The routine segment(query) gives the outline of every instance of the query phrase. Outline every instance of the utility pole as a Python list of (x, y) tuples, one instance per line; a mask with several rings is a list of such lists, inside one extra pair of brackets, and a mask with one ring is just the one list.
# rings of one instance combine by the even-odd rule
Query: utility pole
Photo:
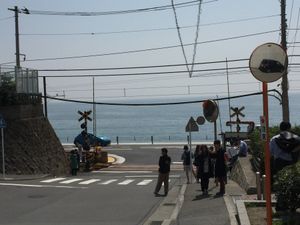
[[(282, 91), (282, 113), (283, 121), (288, 122), (290, 122), (289, 113), (289, 106), (288, 87), (288, 70), (286, 70), (287, 72), (283, 74), (282, 79), (281, 85)], [(286, 30), (287, 29), (286, 20), (286, 0), (281, 0), (281, 46), (286, 53), (287, 49)]]
[(16, 54), (15, 52), (16, 58), (16, 67), (18, 68), (22, 67), (20, 65), (20, 56), (19, 39), (19, 27), (18, 16), (19, 10), (17, 6), (16, 6), (12, 9), (13, 8), (8, 8), (8, 10), (13, 11), (14, 11), (15, 15), (15, 36), (16, 50)]

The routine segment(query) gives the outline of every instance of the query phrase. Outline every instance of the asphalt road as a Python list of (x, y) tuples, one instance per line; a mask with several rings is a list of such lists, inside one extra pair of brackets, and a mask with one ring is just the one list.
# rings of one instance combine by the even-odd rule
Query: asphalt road
[[(141, 145), (125, 146), (111, 146), (104, 149), (112, 154), (120, 155), (126, 159), (124, 164), (116, 166), (95, 172), (87, 173), (80, 173), (77, 177), (66, 176), (51, 178), (51, 177), (33, 180), (17, 180), (1, 181), (0, 186), (0, 224), (3, 225), (36, 225), (74, 225), (111, 225), (127, 225), (142, 224), (145, 219), (149, 217), (163, 199), (163, 197), (154, 197), (153, 192), (156, 184), (158, 159), (160, 155), (160, 148), (165, 147), (169, 148), (169, 154), (175, 162), (179, 162), (183, 146), (147, 146)], [(181, 165), (172, 165), (172, 170), (170, 178), (170, 188), (178, 182), (183, 182)]]

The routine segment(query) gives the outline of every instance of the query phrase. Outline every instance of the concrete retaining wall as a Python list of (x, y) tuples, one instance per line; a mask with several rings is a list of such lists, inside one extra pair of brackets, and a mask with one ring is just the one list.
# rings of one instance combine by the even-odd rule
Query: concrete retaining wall
[(235, 163), (232, 169), (230, 176), (230, 178), (239, 184), (247, 193), (248, 194), (255, 194), (257, 193), (256, 184), (256, 178), (255, 173), (252, 169), (252, 165), (251, 164), (250, 159), (252, 156), (248, 154), (248, 156), (239, 158), (238, 159)]

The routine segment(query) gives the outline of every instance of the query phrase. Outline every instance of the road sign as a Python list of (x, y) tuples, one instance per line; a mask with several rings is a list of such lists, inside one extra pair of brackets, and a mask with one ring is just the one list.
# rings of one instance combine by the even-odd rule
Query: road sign
[(187, 131), (185, 132), (195, 132), (199, 131), (199, 128), (196, 122), (192, 116), (186, 126), (185, 130)]
[(6, 122), (3, 117), (1, 113), (0, 115), (0, 128), (6, 128)]
[(257, 80), (268, 83), (273, 82), (281, 78), (287, 71), (288, 62), (288, 58), (286, 53), (279, 44), (271, 43), (265, 43), (265, 44), (258, 46), (252, 53), (250, 57), (249, 64), (250, 70), (253, 75)]
[(203, 116), (199, 116), (196, 121), (197, 121), (198, 125), (203, 125), (205, 122), (205, 118)]

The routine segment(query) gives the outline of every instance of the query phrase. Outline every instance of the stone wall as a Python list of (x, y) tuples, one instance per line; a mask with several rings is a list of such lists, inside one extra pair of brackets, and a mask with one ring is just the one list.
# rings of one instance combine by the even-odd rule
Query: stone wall
[(256, 182), (256, 176), (254, 171), (253, 171), (250, 159), (252, 157), (249, 153), (247, 157), (240, 157), (235, 163), (232, 169), (230, 174), (230, 178), (240, 185), (247, 193), (248, 194), (255, 194), (257, 193)]
[[(50, 123), (43, 115), (42, 104), (37, 105), (12, 106), (0, 107), (0, 112), (6, 121), (7, 126), (4, 130), (4, 142), (5, 156), (6, 174), (45, 174), (60, 175), (68, 173), (68, 162), (63, 148)], [(0, 159), (0, 170), (2, 174), (2, 153)]]

